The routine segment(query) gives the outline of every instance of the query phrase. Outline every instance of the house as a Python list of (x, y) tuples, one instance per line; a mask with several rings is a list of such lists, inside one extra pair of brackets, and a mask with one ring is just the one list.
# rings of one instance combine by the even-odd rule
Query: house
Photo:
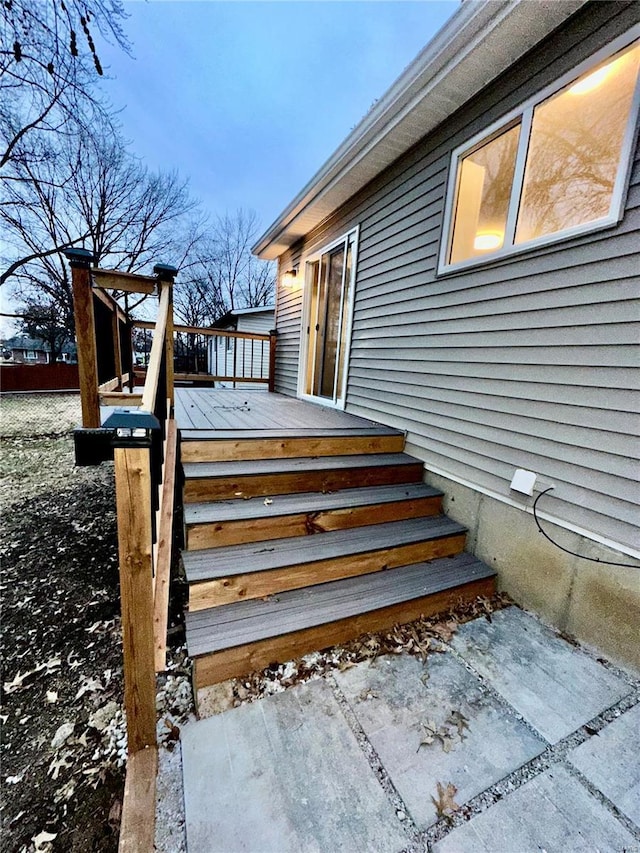
[(234, 337), (219, 336), (209, 337), (207, 349), (208, 372), (215, 376), (234, 376), (234, 363), (241, 373), (250, 376), (264, 377), (264, 383), (246, 383), (223, 380), (216, 383), (216, 387), (259, 388), (267, 385), (269, 366), (269, 348), (266, 343), (250, 338), (251, 334), (268, 334), (274, 327), (275, 305), (238, 309), (232, 309), (216, 321), (211, 327), (230, 332), (246, 333), (250, 336), (245, 339)]
[(446, 513), (469, 528), (468, 549), (498, 571), (501, 587), (552, 624), (622, 661), (640, 666), (640, 589), (638, 396), (640, 173), (637, 145), (640, 50), (640, 4), (570, 0), (466, 2), (375, 105), (254, 246), (257, 257), (278, 260), (276, 390), (407, 431), (407, 451), (425, 462), (427, 481), (446, 492)]
[(48, 364), (50, 360), (50, 348), (48, 344), (24, 334), (19, 334), (7, 339), (3, 345), (3, 358), (14, 363), (25, 363)]
[[(16, 364), (49, 364), (51, 359), (51, 349), (48, 343), (33, 338), (25, 334), (18, 334), (6, 340), (1, 346), (3, 360)], [(58, 361), (65, 363), (75, 363), (77, 358), (77, 352), (75, 343), (65, 343)]]

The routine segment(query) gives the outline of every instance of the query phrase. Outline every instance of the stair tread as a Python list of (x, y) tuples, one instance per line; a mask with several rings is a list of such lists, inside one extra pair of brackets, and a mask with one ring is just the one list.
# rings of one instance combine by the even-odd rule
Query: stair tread
[(404, 453), (384, 453), (380, 454), (362, 454), (338, 456), (267, 459), (187, 463), (183, 464), (185, 479), (209, 479), (248, 476), (258, 476), (262, 474), (281, 474), (342, 469), (384, 467), (423, 464), (421, 460)]
[(185, 505), (185, 521), (187, 525), (256, 519), (357, 507), (421, 498), (440, 497), (444, 494), (441, 491), (423, 483), (345, 489), (339, 492), (325, 493), (312, 492), (277, 496), (267, 505), (263, 496), (241, 501), (235, 500), (193, 503)]
[(465, 533), (467, 528), (442, 515), (368, 525), (357, 528), (332, 531), (303, 537), (297, 536), (280, 539), (234, 545), (183, 553), (183, 560), (188, 582), (194, 583), (248, 573), (262, 571), (382, 550), (423, 541), (443, 538)]
[(382, 572), (339, 580), (281, 593), (265, 600), (250, 600), (186, 614), (187, 645), (191, 657), (210, 653), (312, 627), (422, 597), (475, 581), (495, 576), (495, 571), (468, 553), (410, 565)]
[(241, 430), (207, 430), (189, 429), (181, 431), (181, 441), (193, 441), (242, 440), (246, 439), (255, 440), (290, 438), (303, 440), (317, 438), (349, 438), (387, 436), (403, 436), (405, 432), (390, 427), (376, 426), (365, 428), (358, 426), (357, 427), (335, 428), (327, 428), (291, 429), (279, 428), (256, 430), (249, 429)]

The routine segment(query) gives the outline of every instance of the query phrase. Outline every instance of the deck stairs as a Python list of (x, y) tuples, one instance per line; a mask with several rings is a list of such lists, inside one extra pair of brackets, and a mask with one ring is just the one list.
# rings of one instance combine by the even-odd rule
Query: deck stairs
[(320, 429), (300, 435), (299, 431), (259, 432), (184, 430), (181, 436), (181, 457), (184, 475), (185, 549), (182, 554), (190, 593), (186, 625), (188, 651), (194, 662), (194, 685), (199, 688), (374, 631), (447, 609), (456, 603), (494, 592), (494, 571), (464, 551), (466, 529), (442, 513), (442, 493), (423, 482), (423, 462), (404, 453), (404, 434), (384, 426), (358, 430)]

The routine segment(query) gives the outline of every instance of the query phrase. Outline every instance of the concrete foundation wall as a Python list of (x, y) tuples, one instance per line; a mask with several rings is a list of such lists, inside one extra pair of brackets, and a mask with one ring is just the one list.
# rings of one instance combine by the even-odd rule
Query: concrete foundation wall
[(468, 527), (467, 550), (497, 570), (499, 588), (507, 592), (518, 604), (539, 614), (547, 623), (595, 649), (622, 666), (640, 671), (640, 561), (547, 521), (541, 521), (545, 531), (563, 547), (587, 557), (629, 564), (625, 567), (593, 562), (565, 553), (546, 540), (537, 528), (532, 514), (442, 476), (427, 473), (426, 482), (445, 491), (444, 510), (451, 518)]

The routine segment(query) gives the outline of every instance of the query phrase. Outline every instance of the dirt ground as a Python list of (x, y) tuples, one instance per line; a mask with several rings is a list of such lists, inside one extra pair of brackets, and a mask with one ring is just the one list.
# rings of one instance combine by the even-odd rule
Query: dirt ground
[[(26, 401), (3, 401), (0, 455), (0, 502), (2, 521), (0, 536), (2, 615), (0, 649), (3, 663), (1, 771), (2, 853), (61, 851), (116, 851), (124, 776), (124, 726), (121, 707), (122, 682), (116, 528), (112, 465), (81, 469), (74, 468), (72, 438), (68, 435), (28, 437), (39, 419), (30, 417)], [(54, 398), (56, 418), (67, 416), (72, 424), (78, 398)], [(38, 414), (48, 407), (46, 400), (39, 397), (31, 411)]]

